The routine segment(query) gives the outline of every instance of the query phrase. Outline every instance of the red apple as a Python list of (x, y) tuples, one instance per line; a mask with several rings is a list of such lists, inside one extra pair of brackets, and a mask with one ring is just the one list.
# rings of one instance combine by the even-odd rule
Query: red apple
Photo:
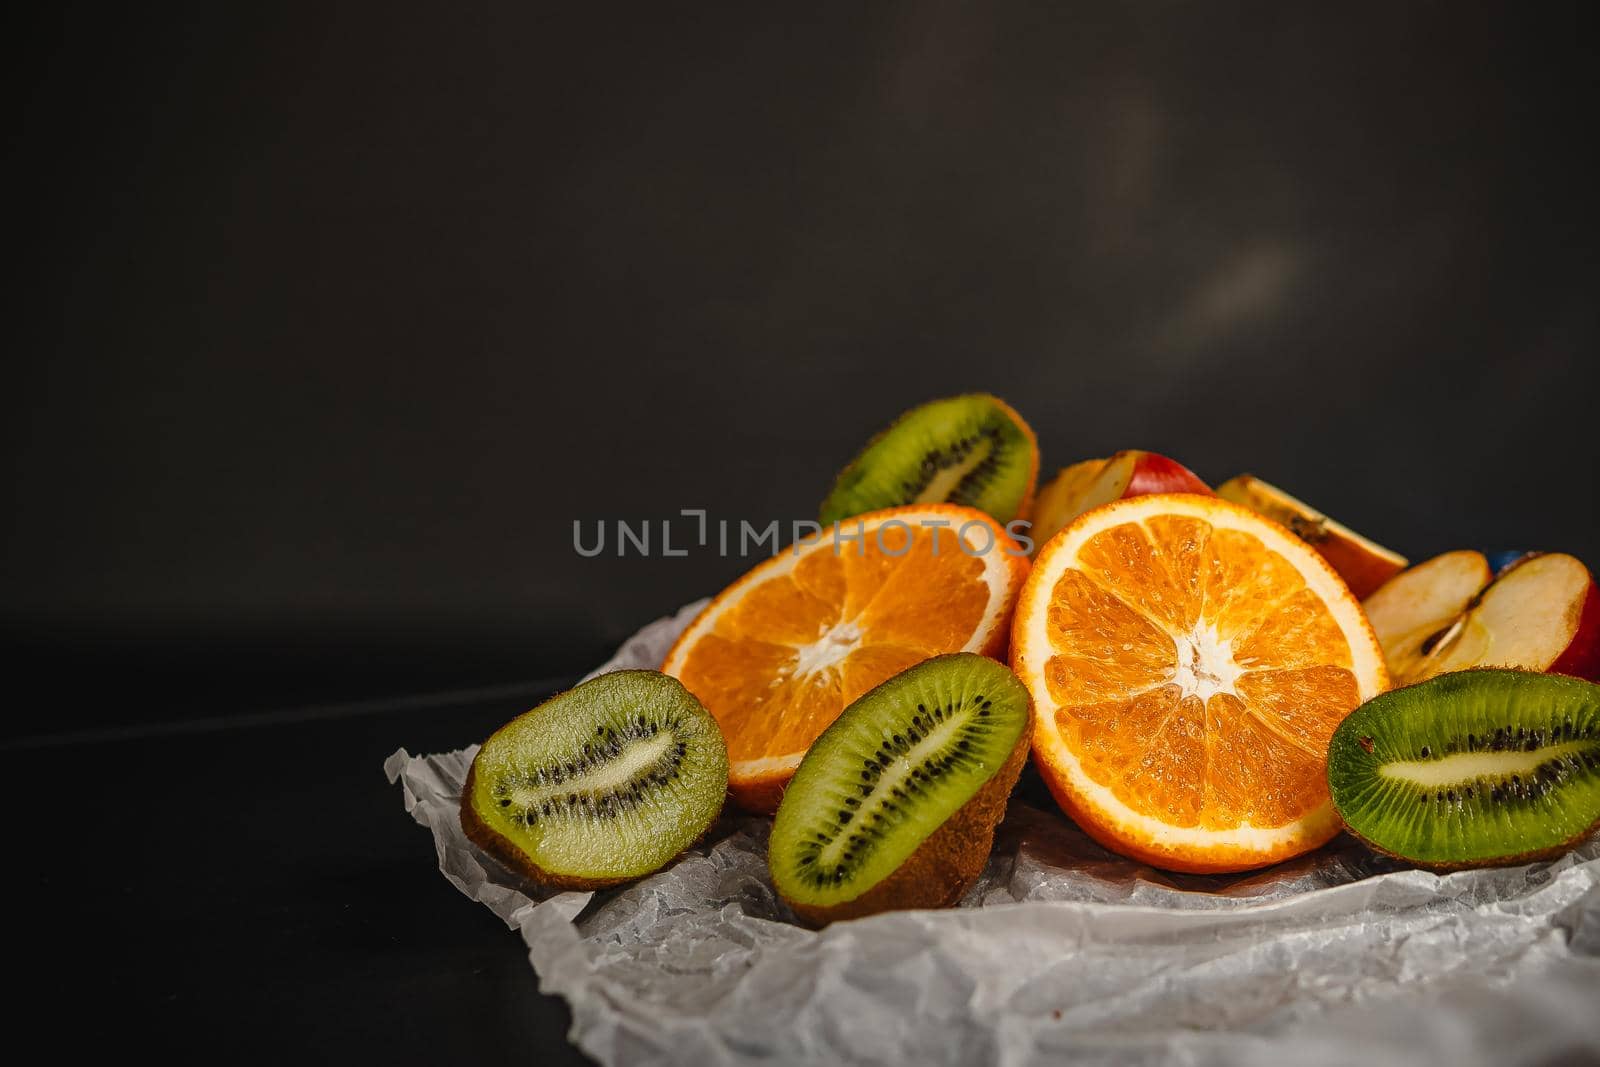
[(1516, 667), (1600, 680), (1600, 589), (1583, 563), (1566, 553), (1528, 554), (1491, 579), (1488, 564), (1480, 552), (1449, 552), (1402, 573), (1371, 596), (1364, 605), (1381, 643), (1394, 683), (1407, 684), (1447, 672), (1482, 666)]
[(1091, 509), (1123, 498), (1156, 493), (1195, 493), (1211, 495), (1210, 487), (1183, 465), (1163, 455), (1141, 450), (1124, 450), (1104, 459), (1085, 460), (1063, 469), (1036, 496), (1030, 533), (1036, 551), (1076, 517)]
[(1317, 550), (1341, 576), (1358, 599), (1371, 595), (1383, 584), (1406, 568), (1406, 558), (1362, 536), (1267, 482), (1249, 475), (1241, 475), (1222, 484), (1215, 492), (1223, 498), (1242, 505), (1283, 525)]

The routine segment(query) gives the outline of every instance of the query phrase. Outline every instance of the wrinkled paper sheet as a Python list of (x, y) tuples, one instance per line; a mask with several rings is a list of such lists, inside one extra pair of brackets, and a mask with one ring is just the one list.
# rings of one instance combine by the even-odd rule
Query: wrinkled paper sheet
[[(767, 820), (729, 811), (703, 844), (675, 865), (629, 887), (596, 893), (548, 891), (504, 869), (466, 840), (458, 825), (458, 800), (475, 747), (435, 756), (392, 755), (385, 766), (415, 820), (432, 831), (444, 877), (521, 932), (543, 991), (566, 997), (573, 1011), (572, 1041), (603, 1064), (918, 1063), (1416, 1064), (1487, 1065), (1600, 1062), (1600, 839), (1554, 862), (1437, 876), (1373, 856), (1343, 837), (1309, 857), (1261, 872), (1229, 877), (1182, 876), (1155, 871), (1102, 850), (1063, 817), (1027, 773), (1002, 825), (988, 869), (957, 910), (890, 913), (812, 931), (797, 926), (769, 886), (764, 860)], [(655, 666), (703, 602), (645, 627), (599, 670)]]

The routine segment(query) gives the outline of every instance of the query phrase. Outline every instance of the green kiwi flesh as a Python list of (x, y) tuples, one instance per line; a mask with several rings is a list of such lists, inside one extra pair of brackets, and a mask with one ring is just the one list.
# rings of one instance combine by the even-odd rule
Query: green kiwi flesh
[(898, 674), (853, 702), (809, 749), (788, 786), (774, 819), (767, 856), (775, 887), (796, 914), (815, 924), (897, 908), (941, 907), (955, 904), (974, 882), (989, 855), (994, 833), (1027, 754), (1032, 704), (1026, 688), (1004, 665), (969, 652), (936, 657)]
[(820, 510), (820, 521), (825, 525), (863, 513), (899, 505), (946, 502), (974, 507), (1006, 524), (1016, 517), (1030, 497), (1037, 472), (1037, 453), (1032, 433), (1006, 404), (987, 394), (971, 394), (932, 401), (905, 413), (878, 435), (842, 470)]
[(1349, 831), (1375, 849), (1435, 870), (1518, 863), (1558, 854), (1574, 846), (1600, 823), (1600, 685), (1559, 675), (1502, 669), (1476, 669), (1446, 674), (1378, 696), (1357, 708), (1336, 730), (1330, 742), (1328, 768), (1331, 797)]
[(602, 675), (557, 696), (506, 724), (483, 744), (472, 763), (462, 797), (461, 823), (469, 838), (510, 865), (543, 882), (569, 888), (596, 888), (642, 877), (664, 866), (703, 836), (721, 811), (727, 789), (728, 757), (722, 734), (709, 713), (677, 680), (657, 672), (632, 670)]

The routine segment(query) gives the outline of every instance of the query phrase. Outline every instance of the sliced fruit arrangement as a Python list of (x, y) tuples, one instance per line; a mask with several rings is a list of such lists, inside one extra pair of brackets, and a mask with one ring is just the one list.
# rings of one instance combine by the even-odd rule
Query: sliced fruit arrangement
[(1336, 730), (1329, 747), (1328, 774), (1332, 798), (1349, 831), (1375, 849), (1435, 870), (1525, 862), (1567, 850), (1600, 824), (1600, 686), (1573, 678), (1515, 670), (1478, 669), (1444, 675), (1381, 695), (1360, 707)]
[[(768, 849), (774, 886), (798, 916), (815, 925), (896, 908), (951, 906), (980, 874), (1028, 751), (1062, 810), (1105, 847), (1165, 869), (1203, 873), (1250, 870), (1323, 845), (1343, 826), (1375, 848), (1433, 869), (1526, 861), (1570, 847), (1600, 823), (1600, 687), (1578, 679), (1600, 679), (1600, 586), (1570, 554), (1449, 552), (1416, 565), (1251, 474), (1210, 489), (1192, 470), (1162, 454), (1130, 449), (1066, 466), (1034, 496), (1040, 454), (1032, 428), (1000, 398), (978, 392), (929, 402), (902, 414), (840, 472), (819, 513), (826, 532), (763, 561), (717, 596), (683, 632), (657, 671), (623, 671), (593, 679), (513, 720), (482, 745), (465, 782), (460, 821), (471, 840), (532, 877), (561, 887), (598, 888), (648, 875), (688, 849), (716, 820), (727, 794), (750, 812), (776, 813)], [(1007, 526), (1031, 518), (1032, 566)]]
[(540, 882), (571, 888), (597, 888), (635, 879), (657, 870), (695, 843), (717, 819), (727, 793), (728, 759), (722, 736), (708, 712), (678, 681), (654, 671), (621, 671), (594, 678), (514, 719), (491, 736), (474, 757), (462, 794), (461, 825), (471, 841)]
[(777, 810), (769, 843), (769, 864), (775, 888), (795, 913), (814, 925), (893, 909), (945, 907), (958, 902), (982, 871), (1028, 749), (1031, 703), (1027, 690), (1003, 664), (968, 652), (936, 657), (900, 673), (854, 701), (814, 743), (802, 761)]
[(1124, 450), (1116, 453), (1109, 458), (1085, 460), (1063, 469), (1039, 494), (1030, 531), (1037, 552), (1058, 532), (1079, 515), (1091, 509), (1117, 500), (1153, 493), (1186, 493), (1211, 494), (1210, 487), (1189, 469), (1176, 461), (1157, 453), (1140, 450)]
[(990, 516), (976, 509), (947, 505), (916, 505), (863, 515), (860, 540), (836, 544), (829, 534), (763, 562), (713, 600), (678, 639), (662, 666), (705, 703), (726, 736), (731, 761), (730, 785), (734, 798), (750, 811), (771, 812), (811, 743), (859, 696), (906, 668), (941, 653), (968, 651), (999, 657), (1004, 655), (1008, 620), (1029, 564), (1021, 549)]
[(1358, 598), (1365, 598), (1408, 565), (1406, 558), (1360, 535), (1278, 488), (1247, 473), (1231, 479), (1216, 488), (1217, 495), (1271, 518), (1314, 547), (1335, 569)]
[(1589, 679), (1600, 678), (1600, 593), (1588, 569), (1577, 559), (1564, 553), (1524, 553), (1494, 576), (1483, 553), (1464, 550), (1445, 553), (1400, 573), (1366, 600), (1365, 608), (1384, 650), (1391, 674), (1400, 685), (1420, 681), (1447, 672), (1482, 666), (1501, 666), (1566, 674)]
[(820, 520), (824, 525), (872, 511), (896, 506), (947, 502), (977, 508), (1004, 524), (1028, 513), (1037, 478), (1039, 454), (1034, 432), (1015, 410), (996, 397), (985, 394), (970, 394), (932, 401), (905, 413), (878, 435), (842, 470), (820, 510)]
[(1174, 871), (1234, 872), (1273, 863), (1319, 846), (1337, 832), (1339, 823), (1328, 795), (1325, 760), (1328, 740), (1344, 715), (1388, 686), (1381, 650), (1356, 600), (1325, 560), (1287, 530), (1241, 506), (1208, 495), (1156, 494), (1121, 500), (1081, 515), (1044, 548), (1024, 586), (1013, 625), (1012, 665), (1033, 696), (1037, 711), (1032, 748), (1039, 771), (1063, 809), (1093, 838), (1119, 852)]

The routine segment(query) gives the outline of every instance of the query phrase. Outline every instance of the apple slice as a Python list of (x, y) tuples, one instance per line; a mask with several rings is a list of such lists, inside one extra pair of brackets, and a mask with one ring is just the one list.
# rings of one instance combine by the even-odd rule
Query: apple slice
[(1491, 579), (1491, 570), (1482, 552), (1463, 550), (1444, 553), (1400, 573), (1369, 596), (1363, 605), (1381, 646), (1393, 681), (1397, 685), (1420, 679), (1424, 664), (1438, 649), (1445, 636), (1463, 617)]
[(1442, 673), (1484, 666), (1514, 667), (1600, 680), (1600, 591), (1588, 569), (1575, 557), (1560, 553), (1527, 554), (1491, 580), (1487, 561), (1479, 552), (1461, 551), (1442, 555), (1400, 574), (1367, 600), (1364, 606), (1381, 642), (1394, 684), (1410, 684)]
[(1034, 503), (1030, 535), (1035, 543), (1035, 553), (1077, 514), (1074, 509), (1084, 490), (1107, 461), (1102, 457), (1079, 462), (1060, 470), (1056, 477), (1038, 491)]
[(1183, 465), (1163, 455), (1141, 450), (1123, 450), (1106, 459), (1085, 460), (1062, 469), (1055, 478), (1037, 494), (1031, 531), (1035, 554), (1057, 533), (1078, 516), (1091, 509), (1123, 498), (1156, 493), (1193, 493), (1213, 495), (1209, 486)]
[(1223, 498), (1242, 505), (1283, 525), (1317, 550), (1339, 574), (1358, 598), (1366, 598), (1408, 566), (1406, 558), (1364, 537), (1269, 483), (1249, 475), (1240, 475), (1222, 484), (1215, 492)]
[(1465, 616), (1454, 639), (1443, 641), (1428, 675), (1480, 666), (1509, 666), (1573, 675), (1593, 680), (1600, 677), (1600, 593), (1588, 569), (1576, 558), (1561, 552), (1525, 556), (1496, 577)]

